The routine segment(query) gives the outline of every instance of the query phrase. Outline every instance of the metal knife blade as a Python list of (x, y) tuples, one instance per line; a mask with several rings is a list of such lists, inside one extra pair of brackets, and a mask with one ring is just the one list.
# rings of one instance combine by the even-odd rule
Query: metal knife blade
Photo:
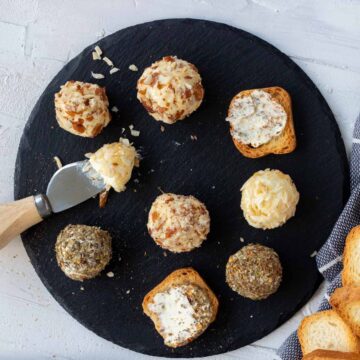
[(94, 171), (87, 160), (84, 160), (66, 165), (55, 172), (50, 181), (47, 188), (46, 194), (51, 206), (52, 211), (55, 213), (63, 211), (79, 204), (96, 195), (105, 189), (105, 185), (102, 178)]

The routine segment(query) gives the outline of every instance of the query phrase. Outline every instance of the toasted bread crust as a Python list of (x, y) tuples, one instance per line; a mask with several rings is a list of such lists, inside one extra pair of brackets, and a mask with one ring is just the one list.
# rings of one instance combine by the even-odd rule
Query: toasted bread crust
[(285, 154), (290, 153), (296, 149), (296, 138), (292, 112), (291, 99), (289, 94), (285, 89), (276, 86), (267, 88), (246, 90), (242, 91), (235, 95), (230, 104), (228, 115), (230, 115), (230, 110), (234, 105), (235, 100), (250, 95), (255, 90), (263, 90), (270, 94), (275, 101), (282, 105), (287, 115), (287, 121), (283, 132), (278, 136), (267, 143), (255, 148), (238, 141), (233, 137), (232, 138), (236, 147), (245, 157), (252, 158), (257, 158), (272, 154)]
[[(304, 318), (301, 323), (299, 327), (297, 332), (303, 355), (309, 354), (313, 350), (309, 344), (311, 341), (311, 337), (308, 332), (308, 328), (312, 323), (317, 321), (323, 318), (327, 318), (329, 322), (334, 321), (342, 321), (343, 329), (346, 333), (349, 346), (349, 352), (353, 352), (360, 353), (360, 341), (351, 330), (351, 329), (341, 318), (334, 310), (325, 310), (313, 314)], [(326, 348), (322, 350), (327, 350)]]
[(328, 350), (316, 350), (306, 355), (301, 359), (304, 360), (360, 360), (360, 354), (355, 353), (351, 352), (343, 352)]
[(354, 273), (353, 265), (350, 265), (355, 263), (354, 257), (356, 256), (355, 252), (355, 248), (357, 247), (360, 242), (360, 225), (352, 228), (347, 237), (345, 243), (343, 258), (342, 282), (344, 286), (360, 286), (360, 262), (358, 266), (357, 273)]
[[(170, 274), (161, 282), (154, 288), (146, 294), (142, 303), (143, 310), (146, 315), (149, 316), (154, 323), (156, 330), (160, 333), (160, 323), (157, 321), (156, 316), (149, 308), (149, 304), (151, 303), (153, 299), (156, 294), (167, 290), (170, 287), (178, 285), (191, 284), (197, 285), (199, 287), (207, 293), (213, 312), (212, 313), (213, 315), (210, 321), (210, 323), (214, 321), (216, 317), (219, 303), (217, 297), (205, 282), (199, 274), (199, 273), (192, 268), (182, 268), (174, 271)], [(196, 337), (190, 338), (183, 342), (177, 344), (173, 347), (177, 347), (185, 345), (196, 339), (196, 338), (202, 334), (198, 334)]]
[(355, 287), (345, 286), (347, 287), (342, 287), (335, 290), (330, 299), (330, 303), (334, 309), (343, 319), (351, 328), (356, 335), (360, 338), (360, 319), (355, 319), (351, 316), (350, 311), (350, 306), (356, 305), (360, 310), (360, 287)]

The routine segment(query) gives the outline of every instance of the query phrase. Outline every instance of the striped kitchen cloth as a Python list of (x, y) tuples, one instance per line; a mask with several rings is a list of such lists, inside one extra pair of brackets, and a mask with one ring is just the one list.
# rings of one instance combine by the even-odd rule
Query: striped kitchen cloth
[[(353, 136), (353, 142), (350, 163), (350, 184), (351, 194), (349, 199), (326, 242), (317, 254), (316, 259), (317, 265), (320, 272), (324, 277), (328, 284), (326, 293), (319, 307), (318, 311), (329, 309), (330, 305), (328, 301), (330, 296), (336, 288), (341, 287), (342, 256), (346, 237), (352, 227), (360, 224), (360, 114), (356, 121)], [(277, 353), (282, 360), (297, 360), (302, 358), (302, 354), (296, 332), (293, 332), (286, 340), (278, 350)]]

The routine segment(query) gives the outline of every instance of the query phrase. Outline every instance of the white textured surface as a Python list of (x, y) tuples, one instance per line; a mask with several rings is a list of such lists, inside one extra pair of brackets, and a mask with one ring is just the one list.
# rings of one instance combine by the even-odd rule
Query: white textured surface
[[(209, 19), (234, 25), (257, 35), (273, 44), (299, 64), (320, 89), (333, 111), (340, 126), (347, 148), (350, 148), (352, 127), (360, 107), (360, 0), (296, 0), (188, 0), (176, 1), (154, 0), (63, 0), (59, 1), (39, 0), (0, 0), (0, 202), (11, 200), (13, 196), (13, 177), (15, 158), (19, 140), (27, 118), (36, 100), (50, 80), (68, 60), (99, 38), (127, 26), (156, 19), (174, 17), (188, 17)], [(9, 359), (145, 359), (145, 356), (122, 349), (96, 336), (77, 323), (55, 302), (39, 280), (30, 264), (20, 240), (16, 239), (0, 253), (0, 360)], [(252, 345), (212, 359), (241, 359), (246, 360), (275, 359), (274, 351), (291, 331), (295, 329), (302, 317), (315, 309), (320, 297), (320, 294), (287, 323), (272, 334)]]

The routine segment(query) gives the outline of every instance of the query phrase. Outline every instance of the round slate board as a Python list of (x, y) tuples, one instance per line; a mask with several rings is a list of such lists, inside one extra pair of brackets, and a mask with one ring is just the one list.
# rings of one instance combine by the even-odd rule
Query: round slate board
[[(125, 127), (125, 133), (143, 155), (140, 168), (135, 170), (126, 192), (120, 193), (111, 192), (106, 209), (99, 209), (97, 199), (92, 199), (74, 208), (54, 216), (23, 234), (24, 245), (39, 276), (56, 300), (75, 318), (98, 335), (126, 348), (152, 355), (175, 357), (188, 357), (214, 355), (241, 347), (265, 336), (285, 321), (310, 298), (320, 281), (314, 258), (309, 256), (324, 243), (348, 195), (348, 175), (345, 151), (336, 122), (323, 97), (302, 70), (287, 57), (270, 45), (252, 35), (226, 25), (201, 20), (175, 19), (147, 23), (122, 30), (98, 42), (103, 51), (121, 70), (110, 77), (108, 66), (102, 61), (92, 61), (93, 45), (87, 48), (60, 71), (43, 93), (31, 114), (21, 141), (16, 165), (15, 184), (16, 199), (46, 190), (47, 183), (56, 169), (52, 156), (58, 155), (65, 164), (83, 159), (85, 153), (94, 151), (106, 143), (117, 141)], [(141, 303), (145, 294), (173, 270), (190, 265), (198, 270), (219, 298), (220, 307), (217, 319), (201, 337), (189, 345), (178, 349), (167, 348), (149, 320), (142, 312)], [(296, 151), (289, 155), (271, 156), (256, 160), (246, 159), (235, 148), (231, 140), (228, 123), (224, 121), (231, 98), (241, 90), (281, 85), (291, 93), (298, 144)], [(160, 130), (162, 124), (153, 120), (136, 99), (136, 81), (145, 67), (164, 56), (174, 54), (197, 65), (202, 76), (205, 89), (205, 102), (190, 118)], [(147, 212), (160, 189), (166, 192), (194, 195), (206, 203), (211, 215), (211, 233), (200, 249), (184, 254), (172, 254), (157, 247), (146, 232)], [(240, 210), (240, 187), (256, 170), (275, 167), (292, 176), (301, 195), (296, 215), (281, 228), (269, 231), (254, 229), (247, 224)], [(61, 85), (70, 79), (93, 82), (106, 86), (111, 108), (114, 104), (120, 109), (104, 132), (94, 139), (85, 139), (69, 134), (58, 127), (55, 118), (53, 98)], [(96, 225), (110, 231), (113, 237), (113, 259), (100, 277), (81, 283), (68, 279), (57, 266), (54, 249), (57, 233), (69, 223)], [(278, 292), (264, 301), (251, 301), (232, 292), (225, 283), (225, 265), (229, 256), (251, 241), (271, 246), (279, 253), (284, 269), (284, 279)], [(142, 132), (138, 138), (131, 137), (128, 130), (130, 124)], [(93, 80), (90, 71), (107, 74), (104, 80)], [(139, 72), (128, 71), (129, 64), (137, 64)], [(108, 270), (116, 274), (112, 279), (106, 276)], [(198, 136), (195, 142), (190, 135)]]

